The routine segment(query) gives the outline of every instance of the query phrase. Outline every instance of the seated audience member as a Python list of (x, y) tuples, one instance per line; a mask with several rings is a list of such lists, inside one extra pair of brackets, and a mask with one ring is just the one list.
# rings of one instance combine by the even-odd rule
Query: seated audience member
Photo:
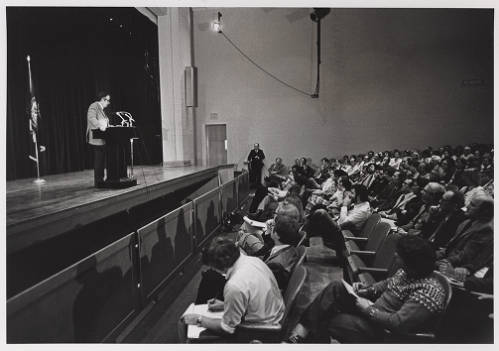
[(306, 174), (304, 173), (306, 172), (304, 168), (300, 165), (293, 165), (291, 169), (291, 176), (294, 182), (300, 186), (304, 186), (308, 184), (308, 178)]
[(467, 160), (472, 157), (474, 157), (473, 153), (470, 146), (466, 145), (464, 148), (464, 150), (461, 156), (461, 158)]
[(441, 184), (434, 182), (429, 182), (423, 189), (421, 195), (422, 205), (408, 217), (409, 223), (400, 226), (404, 231), (409, 231), (414, 229), (420, 231), (423, 223), (426, 222), (431, 213), (436, 210), (441, 198), (445, 191), (445, 188)]
[(470, 218), (459, 225), (454, 236), (450, 240), (445, 248), (437, 252), (437, 256), (440, 260), (438, 263), (439, 270), (445, 274), (458, 280), (463, 281), (486, 265), (490, 260), (493, 255), (493, 214), (494, 208), (493, 199), (487, 196), (476, 196), (471, 201), (466, 210), (466, 214)]
[(270, 188), (258, 187), (256, 191), (254, 198), (250, 207), (248, 216), (252, 219), (260, 221), (264, 221), (273, 217), (275, 209), (277, 208), (279, 202), (285, 199), (297, 206), (301, 217), (303, 214), (303, 205), (301, 204), (301, 200), (298, 195), (301, 189), (298, 185), (291, 183), (288, 186), (281, 190), (277, 188), (268, 187)]
[(325, 181), (330, 177), (330, 172), (331, 164), (329, 159), (325, 157), (321, 159), (321, 165), (319, 169), (318, 173), (315, 177), (315, 179), (318, 184), (322, 184)]
[[(339, 217), (338, 223), (342, 229), (350, 228), (357, 232), (361, 230), (365, 222), (372, 212), (368, 199), (368, 194), (365, 186), (358, 184), (354, 184), (352, 188), (352, 195), (344, 198)], [(351, 206), (353, 200), (353, 207), (349, 209)]]
[(394, 155), (391, 159), (390, 157), (389, 166), (391, 167), (398, 170), (402, 161), (402, 157), (401, 159), (399, 150), (394, 150)]
[(323, 238), (324, 245), (329, 248), (335, 250), (340, 263), (343, 264), (344, 258), (345, 245), (344, 238), (341, 232), (341, 229), (337, 222), (333, 219), (326, 209), (322, 208), (318, 208), (311, 211), (311, 212), (303, 228), (309, 238), (310, 237), (319, 236)]
[(340, 169), (346, 173), (348, 174), (351, 170), (352, 169), (352, 165), (350, 163), (350, 159), (348, 155), (344, 155), (342, 159), (340, 161)]
[(443, 158), (441, 162), (440, 181), (445, 184), (447, 184), (450, 180), (455, 170), (455, 162), (453, 159), (449, 158)]
[(391, 167), (386, 170), (386, 176), (389, 180), (385, 187), (375, 196), (374, 200), (377, 205), (376, 205), (379, 210), (388, 210), (400, 194), (399, 192), (403, 181), (405, 179), (404, 175), (399, 171), (395, 171)]
[(375, 164), (375, 175), (374, 180), (369, 188), (368, 187), (370, 199), (373, 203), (378, 203), (376, 196), (381, 193), (391, 180), (391, 176), (393, 173), (390, 176), (387, 172), (386, 175), (384, 169), (380, 164)]
[(363, 185), (369, 190), (371, 186), (376, 178), (376, 173), (375, 175), (376, 167), (374, 163), (371, 163), (367, 165), (366, 170), (366, 171), (359, 181), (359, 184)]
[[(246, 252), (249, 256), (262, 256), (268, 252), (271, 248), (271, 246), (269, 246), (270, 240), (269, 236), (275, 224), (273, 219), (266, 221), (268, 229), (270, 229), (268, 233), (264, 232), (261, 228), (252, 226), (244, 222), (237, 234), (236, 239), (236, 244)], [(275, 211), (275, 216), (283, 215), (291, 218), (298, 223), (301, 218), (299, 211), (294, 204), (293, 204), (285, 200), (279, 203)]]
[(485, 175), (490, 176), (488, 177), (493, 178), (494, 167), (493, 166), (493, 160), (490, 154), (488, 152), (483, 155), (482, 163), (480, 168), (480, 172)]
[(264, 262), (258, 258), (243, 255), (232, 241), (226, 238), (216, 237), (203, 253), (202, 259), (205, 264), (226, 277), (226, 281), (223, 291), (223, 301), (211, 299), (208, 303), (210, 310), (223, 310), (222, 320), (204, 317), (197, 314), (188, 314), (183, 316), (179, 324), (179, 337), (181, 342), (185, 342), (186, 330), (186, 325), (197, 325), (208, 329), (203, 333), (219, 335), (227, 337), (234, 333), (237, 326), (242, 322), (249, 324), (275, 324), (280, 322), (284, 315), (285, 307), (283, 299), (275, 278), (272, 272)]
[(267, 183), (268, 187), (269, 186), (279, 187), (282, 182), (286, 180), (289, 173), (288, 169), (287, 168), (282, 162), (282, 158), (278, 157), (277, 157), (274, 163), (269, 167), (268, 171), (269, 175), (265, 179)]
[(336, 185), (337, 183), (334, 176), (334, 172), (331, 168), (329, 171), (330, 175), (328, 179), (323, 182), (320, 189), (313, 190), (307, 200), (307, 204), (305, 208), (305, 212), (309, 213), (312, 208), (316, 205), (321, 204), (326, 206), (330, 204), (330, 199), (335, 193), (337, 189)]
[(470, 172), (465, 177), (467, 185), (461, 188), (460, 190), (464, 195), (464, 202), (466, 207), (470, 203), (473, 197), (486, 195), (484, 188), (480, 185), (481, 179), (480, 175), (478, 171)]
[(411, 183), (411, 190), (416, 196), (408, 201), (402, 210), (398, 212), (396, 222), (398, 226), (402, 226), (406, 224), (413, 218), (417, 215), (420, 210), (423, 203), (422, 189), (426, 187), (428, 183), (427, 179), (423, 177), (419, 177), (414, 180), (410, 179), (414, 182)]
[[(255, 213), (258, 209), (261, 203), (269, 194), (269, 188), (265, 186), (261, 185), (257, 186), (251, 203), (249, 207), (249, 213)], [(266, 200), (269, 201), (271, 200)]]
[(321, 187), (322, 188), (313, 190), (312, 193), (316, 195), (331, 196), (336, 190), (335, 175), (335, 171), (333, 171), (330, 167), (328, 170), (328, 177), (321, 183)]
[(446, 297), (445, 289), (437, 279), (431, 277), (435, 261), (435, 253), (427, 241), (416, 236), (404, 236), (397, 243), (397, 257), (401, 262), (401, 268), (392, 277), (368, 287), (355, 283), (354, 288), (360, 297), (356, 298), (348, 293), (341, 281), (333, 281), (316, 297), (303, 314), (299, 323), (293, 330), (287, 342), (292, 343), (313, 342), (334, 339), (342, 343), (369, 343), (382, 341), (384, 328), (396, 332), (411, 332), (431, 329), (438, 314), (442, 312), (445, 307)]
[(380, 217), (394, 220), (398, 220), (400, 215), (404, 215), (407, 211), (406, 210), (406, 205), (413, 199), (418, 197), (419, 193), (419, 187), (416, 181), (412, 179), (405, 179), (402, 184), (401, 190), (401, 194), (394, 203), (392, 207), (388, 210), (384, 211), (379, 211)]
[(314, 169), (311, 166), (305, 157), (301, 157), (303, 158), (300, 158), (300, 167), (301, 165), (303, 175), (308, 179), (313, 178), (313, 177), (315, 173)]
[(284, 290), (287, 286), (292, 270), (299, 259), (299, 253), (296, 247), (300, 239), (299, 229), (299, 225), (293, 218), (283, 215), (278, 215), (275, 220), (275, 226), (270, 235), (273, 243), (273, 247), (269, 253), (263, 257), (264, 262), (267, 264), (273, 273), (280, 289)]
[(299, 215), (297, 219), (298, 222), (301, 223), (303, 222), (304, 211), (302, 202), (299, 196), (300, 188), (299, 186), (295, 185), (291, 187), (290, 187), (284, 200), (286, 202), (293, 205), (298, 209), (298, 213)]
[(329, 201), (329, 205), (327, 205), (328, 210), (334, 215), (339, 214), (343, 201), (344, 197), (349, 195), (352, 186), (350, 181), (347, 175), (345, 175), (338, 178), (336, 189), (335, 193), (330, 197)]
[(465, 161), (459, 158), (454, 161), (455, 165), (454, 170), (448, 182), (448, 184), (452, 184), (457, 186), (459, 188), (465, 187), (467, 184), (467, 177), (464, 170), (466, 166), (466, 165)]
[(346, 171), (350, 178), (355, 177), (357, 177), (360, 172), (361, 171), (359, 162), (357, 162), (355, 155), (352, 155), (349, 160), (350, 164), (348, 171)]
[(464, 206), (464, 197), (459, 191), (454, 189), (455, 190), (448, 190), (443, 194), (438, 211), (430, 215), (427, 221), (422, 226), (420, 235), (431, 243), (435, 249), (446, 246), (448, 242), (455, 233), (458, 226), (460, 224), (465, 220), (465, 215), (461, 208)]

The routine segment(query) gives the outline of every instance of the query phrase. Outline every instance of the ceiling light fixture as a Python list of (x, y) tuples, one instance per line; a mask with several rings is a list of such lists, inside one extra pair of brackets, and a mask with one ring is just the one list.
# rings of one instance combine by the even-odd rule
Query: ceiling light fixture
[(212, 30), (215, 32), (221, 33), (222, 31), (223, 26), (221, 20), (222, 15), (219, 11), (217, 14), (217, 20), (212, 21), (211, 26)]

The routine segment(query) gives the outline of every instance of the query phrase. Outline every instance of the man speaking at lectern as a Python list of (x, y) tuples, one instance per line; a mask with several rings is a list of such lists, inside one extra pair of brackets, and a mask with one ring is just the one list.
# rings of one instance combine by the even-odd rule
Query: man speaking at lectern
[(105, 113), (104, 109), (108, 107), (110, 103), (110, 94), (104, 91), (97, 94), (97, 101), (94, 102), (89, 106), (87, 114), (87, 129), (86, 133), (87, 141), (92, 147), (94, 151), (94, 187), (102, 187), (104, 183), (105, 151), (105, 140), (94, 138), (92, 129), (99, 129), (105, 131), (109, 124), (109, 120)]

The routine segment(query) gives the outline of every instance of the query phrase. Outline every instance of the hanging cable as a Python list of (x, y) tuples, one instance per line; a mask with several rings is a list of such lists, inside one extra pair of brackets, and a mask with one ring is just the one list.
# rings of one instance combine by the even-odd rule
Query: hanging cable
[(273, 74), (269, 72), (258, 64), (240, 49), (223, 31), (219, 31), (219, 32), (237, 51), (245, 58), (251, 63), (263, 72), (282, 84), (300, 93), (310, 97), (314, 97), (314, 94), (309, 93), (305, 91), (295, 87), (280, 79)]

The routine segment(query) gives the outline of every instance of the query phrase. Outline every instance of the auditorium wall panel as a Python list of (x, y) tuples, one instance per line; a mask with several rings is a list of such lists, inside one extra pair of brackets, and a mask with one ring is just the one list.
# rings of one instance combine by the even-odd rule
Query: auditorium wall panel
[[(194, 54), (198, 69), (197, 158), (204, 161), (206, 157), (204, 126), (211, 123), (226, 123), (228, 135), (228, 160), (241, 166), (253, 142), (260, 142), (267, 156), (267, 165), (279, 154), (288, 165), (297, 155), (310, 155), (317, 163), (322, 156), (339, 156), (345, 153), (401, 148), (493, 141), (493, 11), (481, 9), (334, 9), (322, 22), (322, 39), (321, 91), (319, 99), (314, 99), (282, 85), (258, 69), (239, 54), (222, 35), (209, 30), (207, 24), (215, 18), (218, 9), (201, 9), (194, 12)], [(237, 46), (262, 67), (293, 86), (311, 93), (315, 86), (315, 25), (309, 18), (306, 9), (221, 8), (224, 32)], [(463, 85), (463, 81), (484, 80), (476, 86)]]

